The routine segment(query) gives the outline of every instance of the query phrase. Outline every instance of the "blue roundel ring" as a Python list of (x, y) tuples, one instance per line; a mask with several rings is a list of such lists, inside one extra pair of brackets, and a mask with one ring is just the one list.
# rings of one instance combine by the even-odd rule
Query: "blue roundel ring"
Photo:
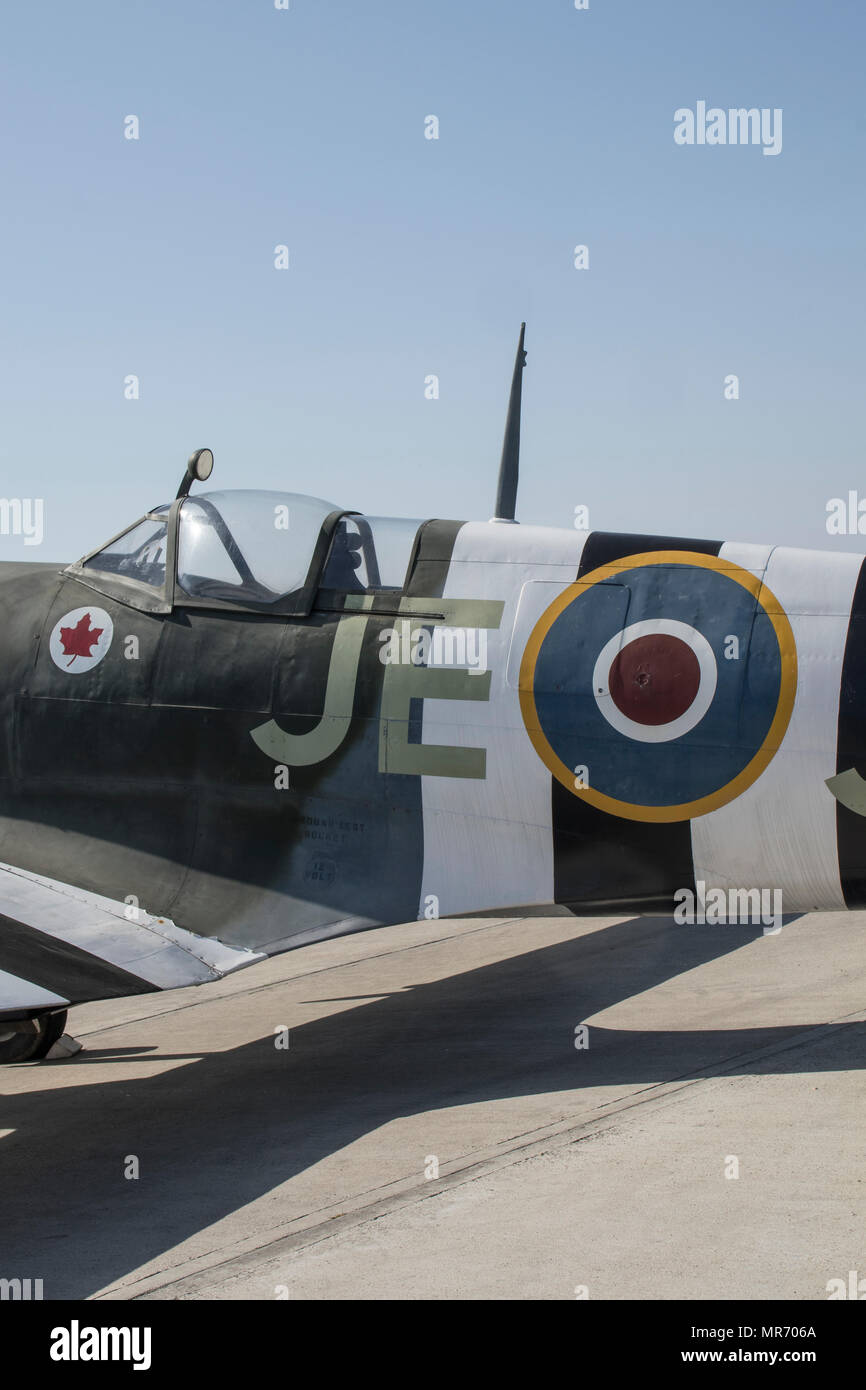
[(519, 689), (523, 721), (536, 751), (558, 781), (577, 796), (611, 814), (640, 821), (678, 821), (702, 815), (733, 800), (762, 774), (782, 742), (793, 710), (797, 681), (796, 645), (788, 618), (776, 598), (753, 573), (718, 557), (690, 551), (658, 551), (634, 555), (595, 570), (567, 588), (546, 610), (531, 633), (521, 663)]

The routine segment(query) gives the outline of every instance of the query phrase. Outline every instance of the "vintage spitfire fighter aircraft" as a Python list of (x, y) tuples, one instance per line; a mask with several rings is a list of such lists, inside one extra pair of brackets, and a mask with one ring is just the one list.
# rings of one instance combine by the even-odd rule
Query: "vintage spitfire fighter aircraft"
[(194, 453), (175, 502), (156, 508), (69, 568), (12, 562), (3, 566), (3, 739), (0, 829), (0, 1061), (44, 1057), (61, 1032), (69, 1004), (206, 982), (279, 951), (366, 928), (426, 916), (558, 902), (580, 912), (669, 912), (682, 892), (781, 891), (785, 913), (866, 905), (866, 745), (866, 589), (860, 556), (714, 541), (552, 529), (514, 523), (524, 331), (520, 334), (493, 522), (374, 518), (315, 497), (249, 490), (189, 492), (213, 467), (209, 449)]

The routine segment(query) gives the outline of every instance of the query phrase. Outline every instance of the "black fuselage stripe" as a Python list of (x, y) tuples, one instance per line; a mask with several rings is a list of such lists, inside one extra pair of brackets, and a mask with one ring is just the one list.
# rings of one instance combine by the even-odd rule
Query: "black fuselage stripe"
[(466, 522), (453, 520), (430, 520), (421, 527), (416, 541), (405, 591), (406, 596), (442, 597), (452, 559), (455, 542), (460, 531)]
[[(614, 816), (594, 807), (553, 778), (551, 783), (555, 901), (586, 911), (671, 911), (676, 889), (695, 887), (690, 821), (664, 823), (636, 821)], [(594, 532), (587, 538), (576, 577), (580, 578), (603, 565), (645, 552), (667, 550), (690, 551), (717, 556), (723, 542), (630, 534)]]
[[(861, 566), (852, 603), (844, 655), (840, 688), (836, 768), (837, 774), (853, 768), (866, 778), (866, 560)], [(850, 909), (866, 908), (866, 819), (836, 801), (837, 842), (840, 879), (846, 907)]]

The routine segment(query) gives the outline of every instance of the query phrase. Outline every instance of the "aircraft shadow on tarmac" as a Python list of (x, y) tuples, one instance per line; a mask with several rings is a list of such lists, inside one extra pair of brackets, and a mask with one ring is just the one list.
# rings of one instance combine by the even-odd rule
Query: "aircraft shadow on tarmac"
[[(866, 1066), (866, 1024), (838, 1025), (847, 1035), (843, 1050), (831, 1033), (828, 1046), (749, 1061), (753, 1051), (827, 1025), (683, 1032), (619, 1031), (592, 1026), (589, 1051), (574, 1050), (574, 1026), (612, 1004), (753, 941), (754, 929), (674, 926), (670, 919), (638, 918), (413, 988), (369, 999), (335, 1015), (294, 1027), (278, 985), (262, 994), (262, 1039), (140, 1080), (113, 1077), (79, 1086), (72, 1081), (77, 1061), (64, 1062), (64, 1085), (50, 1092), (0, 1097), (0, 1127), (15, 1130), (0, 1142), (0, 1277), (43, 1278), (46, 1298), (85, 1298), (356, 1140), (401, 1116), (431, 1111), (431, 1140), (435, 1139), (438, 1109), (532, 1094), (579, 1091), (584, 1086), (657, 1083), (733, 1063), (734, 1074), (766, 1074), (790, 1069), (816, 1071)], [(83, 1054), (81, 1062), (143, 1055), (149, 1050), (129, 1047)], [(283, 1023), (291, 1028), (291, 1049), (277, 1053), (272, 1029)], [(123, 1161), (131, 1153), (141, 1160), (140, 1180), (123, 1179)], [(407, 1151), (405, 1173), (417, 1162), (420, 1177), (425, 1154)], [(332, 979), (322, 994), (335, 995)], [(320, 993), (311, 983), (304, 997)]]

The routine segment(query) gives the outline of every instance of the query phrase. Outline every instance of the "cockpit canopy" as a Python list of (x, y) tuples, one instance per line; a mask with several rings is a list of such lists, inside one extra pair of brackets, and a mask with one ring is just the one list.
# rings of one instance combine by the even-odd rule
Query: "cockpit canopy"
[(158, 609), (180, 605), (215, 607), (230, 605), (260, 611), (296, 613), (309, 611), (312, 594), (319, 590), (360, 593), (401, 592), (421, 521), (371, 517), (348, 512), (323, 499), (292, 493), (248, 490), (212, 491), (181, 498), (173, 506), (161, 505), (71, 569), (95, 587), (113, 592), (138, 607)]

